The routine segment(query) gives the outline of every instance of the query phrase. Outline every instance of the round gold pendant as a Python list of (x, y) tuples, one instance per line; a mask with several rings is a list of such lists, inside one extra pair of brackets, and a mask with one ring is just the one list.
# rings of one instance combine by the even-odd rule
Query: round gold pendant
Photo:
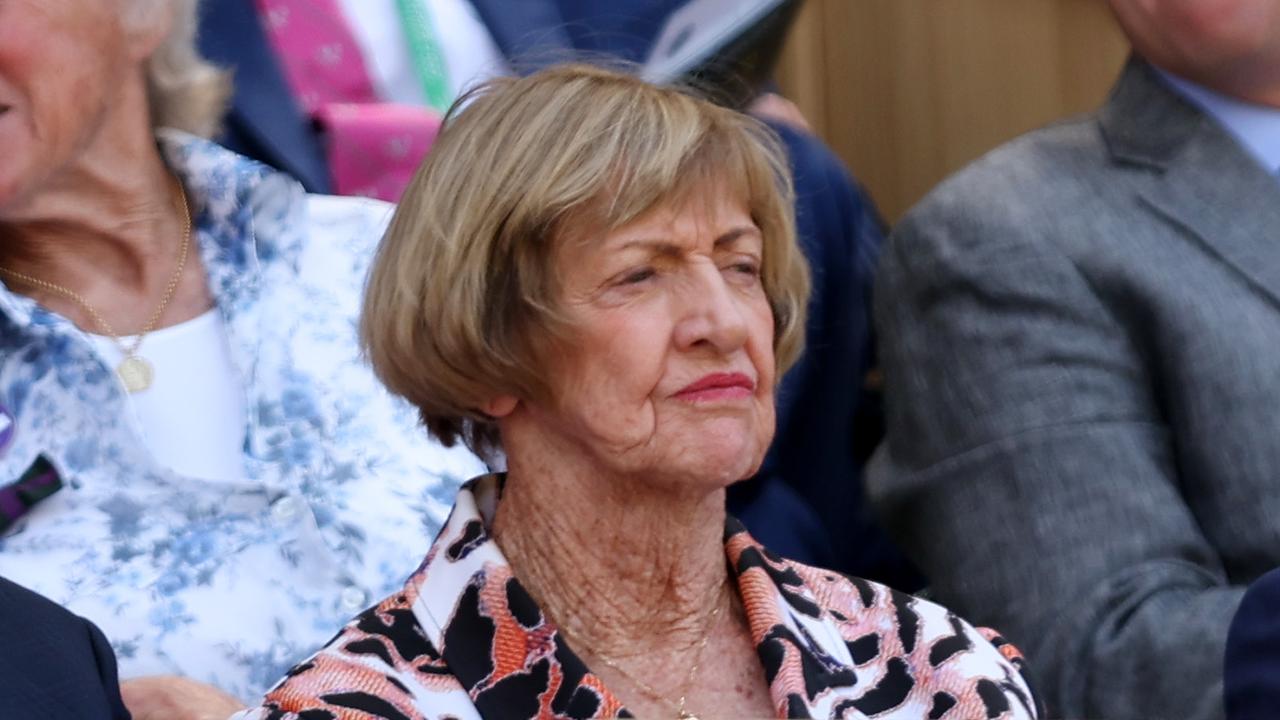
[(137, 393), (148, 389), (151, 385), (153, 377), (153, 369), (149, 362), (135, 355), (125, 357), (117, 367), (116, 372), (126, 388), (131, 393)]

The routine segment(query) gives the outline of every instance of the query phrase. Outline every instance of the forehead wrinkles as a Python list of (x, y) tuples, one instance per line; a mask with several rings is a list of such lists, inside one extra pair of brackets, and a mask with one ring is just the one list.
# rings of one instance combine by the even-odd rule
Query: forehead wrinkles
[[(685, 251), (697, 245), (699, 240), (708, 235), (719, 236), (739, 226), (755, 224), (748, 210), (748, 197), (723, 178), (713, 176), (697, 184), (689, 183), (684, 192), (665, 193), (650, 206), (624, 222), (612, 221), (601, 212), (586, 211), (566, 218), (556, 244), (559, 252), (571, 252), (598, 247), (607, 243), (610, 249), (615, 250), (638, 244), (651, 251), (661, 251), (669, 254)], [(733, 217), (735, 209), (741, 209), (742, 217)], [(617, 233), (623, 233), (625, 237), (617, 238)]]
[(750, 211), (756, 198), (755, 178), (743, 148), (713, 130), (708, 130), (689, 142), (678, 156), (656, 157), (644, 147), (633, 148), (614, 163), (600, 191), (564, 214), (561, 224), (573, 236), (572, 228), (591, 228), (585, 239), (609, 233), (659, 212), (668, 211), (677, 216), (688, 213), (711, 216), (726, 196), (735, 199)]

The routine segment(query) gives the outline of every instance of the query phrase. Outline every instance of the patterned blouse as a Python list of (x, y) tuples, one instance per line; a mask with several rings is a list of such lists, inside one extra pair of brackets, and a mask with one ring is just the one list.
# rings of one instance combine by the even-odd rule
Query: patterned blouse
[[(588, 669), (522, 587), (487, 530), (498, 504), (501, 477), (491, 474), (468, 483), (459, 494), (454, 510), (420, 568), (401, 590), (354, 618), (325, 648), (295, 668), (265, 698), (262, 706), (236, 715), (234, 720), (425, 720), (429, 718), (577, 718), (630, 716), (620, 700)], [(769, 686), (773, 705), (779, 717), (921, 720), (1027, 719), (1041, 716), (1036, 701), (1022, 673), (1018, 651), (992, 633), (977, 630), (943, 608), (880, 585), (783, 560), (758, 545), (735, 520), (728, 521), (724, 549)]]
[(122, 677), (173, 672), (217, 685), (244, 699), (257, 698), (294, 663), (317, 649), (354, 613), (402, 584), (404, 568), (421, 561), (460, 484), (486, 469), (471, 453), (430, 442), (411, 409), (385, 392), (359, 357), (354, 328), (367, 266), (391, 207), (369, 200), (309, 196), (290, 178), (194, 137), (162, 131), (159, 145), (190, 197), (194, 232), (245, 396), (243, 479), (235, 482), (183, 476), (162, 465), (149, 453), (127, 392), (86, 335), (67, 320), (0, 286), (0, 574), (58, 602), (101, 626), (117, 651)]

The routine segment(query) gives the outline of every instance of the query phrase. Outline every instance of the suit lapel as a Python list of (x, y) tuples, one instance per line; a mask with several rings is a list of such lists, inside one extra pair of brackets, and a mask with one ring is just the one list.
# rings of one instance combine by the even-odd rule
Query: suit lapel
[(552, 64), (573, 58), (575, 48), (566, 28), (564, 16), (556, 0), (470, 0), (477, 12), (514, 70), (521, 74), (527, 74)]
[(1142, 197), (1156, 212), (1192, 233), (1213, 254), (1233, 267), (1273, 302), (1280, 306), (1280, 184), (1222, 132), (1206, 132), (1194, 138), (1161, 180), (1142, 193)]
[(1189, 233), (1212, 254), (1230, 266), (1269, 299), (1280, 307), (1280, 181), (1268, 173), (1219, 125), (1168, 88), (1144, 62), (1132, 60), (1101, 117), (1102, 128), (1116, 163), (1146, 165), (1157, 172), (1139, 191), (1140, 201), (1165, 220)]

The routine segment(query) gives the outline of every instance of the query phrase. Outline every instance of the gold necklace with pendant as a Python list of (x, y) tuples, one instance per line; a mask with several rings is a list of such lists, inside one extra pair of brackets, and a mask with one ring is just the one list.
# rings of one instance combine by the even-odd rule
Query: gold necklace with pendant
[[(673, 702), (668, 695), (659, 691), (649, 684), (643, 681), (621, 667), (617, 660), (593, 652), (596, 659), (625, 677), (644, 693), (654, 699), (674, 709), (678, 720), (700, 720), (697, 716), (686, 710), (686, 704), (688, 692), (695, 678), (722, 606), (718, 601), (713, 603), (712, 608), (704, 621), (704, 631), (694, 653), (694, 661), (691, 665), (682, 684), (678, 701)], [(725, 583), (717, 588), (717, 596), (723, 592), (728, 583), (727, 577)]]
[(92, 318), (104, 335), (117, 345), (124, 357), (116, 368), (117, 375), (130, 394), (140, 392), (150, 387), (154, 376), (154, 367), (137, 353), (146, 335), (153, 331), (173, 297), (184, 271), (190, 245), (191, 219), (185, 193), (175, 177), (173, 183), (183, 211), (184, 229), (177, 265), (159, 303), (146, 323), (129, 345), (125, 345), (112, 327), (82, 295), (68, 288), (5, 268), (0, 268), (0, 275), (61, 295), (74, 301)]

